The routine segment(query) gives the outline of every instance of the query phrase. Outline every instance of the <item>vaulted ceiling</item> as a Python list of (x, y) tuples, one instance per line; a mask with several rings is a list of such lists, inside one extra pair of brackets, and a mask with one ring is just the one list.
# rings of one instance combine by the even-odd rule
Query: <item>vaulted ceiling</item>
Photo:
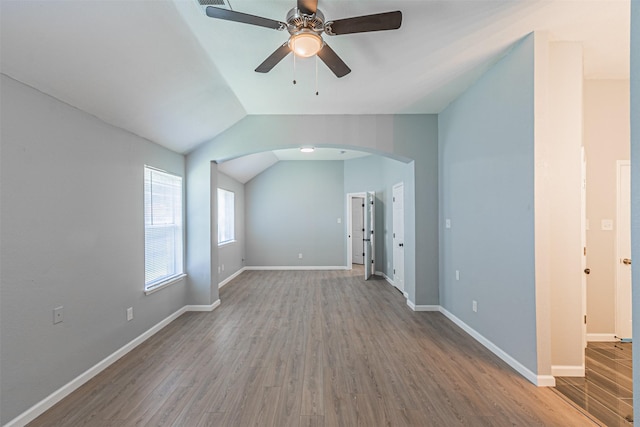
[[(320, 0), (319, 7), (329, 20), (394, 10), (403, 11), (402, 28), (394, 31), (324, 37), (353, 71), (339, 80), (320, 61), (318, 65), (316, 97), (316, 60), (296, 60), (295, 85), (292, 55), (286, 58), (266, 75), (252, 71), (287, 38), (287, 33), (249, 25), (207, 18), (197, 0), (0, 0), (1, 72), (103, 120), (184, 154), (219, 134), (248, 114), (369, 114), (438, 113), (525, 35), (535, 30), (548, 31), (552, 40), (583, 41), (585, 78), (629, 78), (629, 0), (439, 0), (427, 1), (405, 0)], [(287, 11), (295, 5), (295, 0), (230, 0), (233, 10), (284, 21)]]

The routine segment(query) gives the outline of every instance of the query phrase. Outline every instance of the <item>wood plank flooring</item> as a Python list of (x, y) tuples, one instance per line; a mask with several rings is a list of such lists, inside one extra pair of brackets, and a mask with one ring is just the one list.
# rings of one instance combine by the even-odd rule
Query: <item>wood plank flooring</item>
[(211, 313), (186, 313), (32, 422), (30, 426), (386, 426), (590, 426), (594, 423), (550, 389), (535, 387), (438, 312), (411, 312), (401, 294), (383, 280), (363, 281), (358, 271), (246, 271), (221, 290), (221, 306)]
[(607, 426), (628, 426), (633, 425), (633, 408), (632, 361), (632, 343), (589, 342), (585, 352), (585, 377), (557, 377), (556, 389), (576, 404), (590, 413)]

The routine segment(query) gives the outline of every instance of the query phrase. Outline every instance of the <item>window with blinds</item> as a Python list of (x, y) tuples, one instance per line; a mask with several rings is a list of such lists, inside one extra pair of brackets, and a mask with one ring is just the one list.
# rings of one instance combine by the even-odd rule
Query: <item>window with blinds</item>
[(150, 167), (145, 166), (144, 173), (144, 213), (145, 235), (145, 290), (149, 290), (163, 285), (183, 275), (183, 249), (182, 178)]
[(235, 212), (234, 197), (234, 193), (230, 191), (219, 188), (217, 189), (218, 203), (218, 243), (219, 245), (232, 242), (235, 240), (235, 222), (234, 218)]

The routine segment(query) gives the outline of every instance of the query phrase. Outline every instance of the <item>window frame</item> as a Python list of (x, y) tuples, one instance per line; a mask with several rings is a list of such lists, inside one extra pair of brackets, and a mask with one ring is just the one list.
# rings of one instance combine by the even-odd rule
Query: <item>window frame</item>
[[(217, 187), (217, 213), (216, 211), (217, 219), (218, 234), (217, 239), (218, 245), (219, 247), (231, 244), (236, 242), (236, 221), (235, 217), (236, 213), (235, 192), (221, 187)], [(231, 208), (231, 213), (230, 217), (232, 221), (231, 226), (231, 238), (226, 240), (220, 241), (221, 223), (221, 216), (220, 212), (221, 206), (221, 192), (223, 192), (231, 194), (233, 202)], [(228, 212), (223, 216), (225, 218), (229, 217)]]
[[(184, 178), (180, 175), (147, 165), (144, 165), (143, 174), (143, 219), (144, 241), (144, 264), (145, 268), (144, 277), (144, 293), (148, 295), (170, 285), (176, 283), (186, 276), (185, 269), (185, 214), (184, 210), (185, 202)], [(180, 206), (176, 206), (174, 198), (169, 208), (174, 217), (179, 216), (178, 224), (148, 224), (147, 218), (148, 210), (147, 196), (151, 196), (150, 202), (149, 206), (153, 206), (153, 190), (147, 188), (147, 173), (150, 172), (150, 181), (153, 185), (153, 174), (159, 174), (175, 180), (171, 185), (179, 189), (179, 197), (177, 202)], [(147, 275), (148, 263), (150, 259), (148, 255), (147, 237), (148, 229), (157, 228), (174, 228), (173, 243), (172, 248), (173, 256), (171, 261), (175, 272), (147, 281)], [(176, 186), (176, 181), (180, 184)], [(149, 214), (153, 215), (153, 211)]]

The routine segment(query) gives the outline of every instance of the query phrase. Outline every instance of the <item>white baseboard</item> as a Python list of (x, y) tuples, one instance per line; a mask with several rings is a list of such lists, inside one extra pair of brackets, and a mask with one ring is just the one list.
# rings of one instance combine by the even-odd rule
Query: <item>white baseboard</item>
[(380, 271), (376, 271), (375, 274), (376, 275), (383, 277), (388, 283), (395, 287), (395, 284), (391, 278), (387, 276), (384, 272)]
[(538, 386), (555, 386), (555, 379), (553, 376), (545, 375), (538, 375), (527, 368), (518, 361), (468, 325), (460, 319), (444, 308), (440, 306), (440, 312), (442, 313), (454, 323), (479, 342), (528, 380)]
[(588, 333), (586, 338), (588, 342), (614, 342), (619, 341), (619, 340), (614, 333), (608, 334), (596, 333), (590, 334)]
[(420, 312), (427, 312), (440, 311), (440, 306), (438, 305), (417, 305), (408, 299), (407, 300), (407, 304), (413, 311)]
[(568, 365), (555, 365), (551, 367), (552, 376), (569, 377), (585, 377), (585, 365), (578, 365), (574, 366)]
[(199, 312), (208, 312), (212, 311), (221, 304), (220, 300), (218, 298), (213, 304), (209, 305), (191, 305), (185, 306), (186, 310), (184, 311)]
[(219, 289), (226, 285), (227, 284), (238, 276), (247, 269), (244, 267), (242, 268), (230, 276), (219, 283), (218, 286)]
[(2, 427), (23, 427), (87, 382), (158, 332), (187, 311), (212, 311), (221, 304), (219, 299), (210, 305), (188, 305), (183, 307), (170, 315), (95, 365), (43, 399), (12, 420)]
[(344, 266), (246, 266), (243, 270), (259, 271), (295, 270), (348, 270), (348, 267)]

